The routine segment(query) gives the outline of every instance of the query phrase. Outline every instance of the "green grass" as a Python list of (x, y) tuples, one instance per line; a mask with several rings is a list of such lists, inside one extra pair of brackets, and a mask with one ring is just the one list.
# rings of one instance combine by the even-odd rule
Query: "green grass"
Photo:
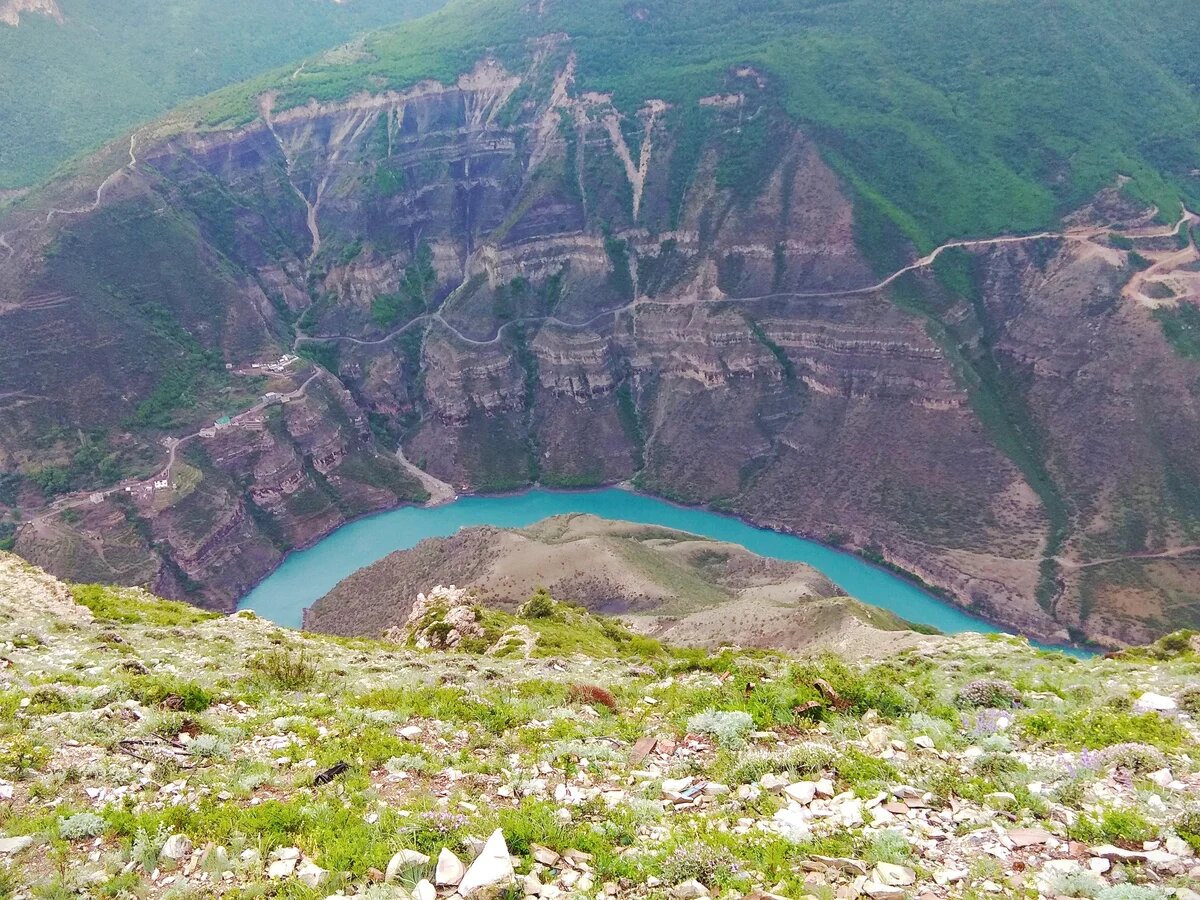
[(1149, 744), (1165, 750), (1178, 747), (1188, 741), (1188, 733), (1178, 724), (1153, 713), (1136, 714), (1104, 707), (1091, 707), (1060, 714), (1047, 711), (1040, 711), (1021, 717), (1020, 726), (1034, 739), (1048, 741), (1062, 746), (1081, 749), (1096, 749), (1122, 743), (1132, 742)]
[(58, 0), (66, 20), (62, 26), (40, 15), (26, 15), (18, 29), (0, 26), (0, 84), (4, 85), (5, 128), (0, 133), (0, 188), (23, 186), (49, 174), (58, 164), (179, 103), (349, 39), (353, 35), (435, 9), (443, 0), (359, 0), (344, 4), (306, 0), (275, 0), (269, 3), (240, 3), (233, 0), (129, 0), (113, 7), (99, 7), (84, 0)]
[[(698, 98), (725, 88), (731, 67), (750, 63), (766, 76), (769, 102), (802, 123), (885, 226), (924, 249), (951, 237), (1038, 229), (1124, 173), (1131, 178), (1126, 192), (1174, 217), (1180, 197), (1200, 204), (1200, 179), (1191, 174), (1200, 130), (1200, 104), (1193, 86), (1200, 77), (1189, 49), (1200, 42), (1200, 27), (1186, 0), (1168, 0), (1149, 17), (1135, 0), (1062, 0), (1050, 8), (1034, 0), (916, 0), (853, 0), (836, 4), (811, 0), (761, 2), (644, 0), (636, 18), (623, 0), (550, 4), (539, 19), (517, 0), (458, 0), (436, 15), (368, 37), (364, 56), (347, 63), (311, 62), (298, 79), (269, 77), (230, 89), (194, 107), (206, 122), (243, 122), (254, 116), (254, 96), (268, 86), (279, 88), (283, 106), (347, 96), (367, 84), (400, 89), (428, 76), (448, 82), (489, 48), (515, 67), (523, 64), (529, 34), (566, 31), (579, 58), (577, 90), (607, 90), (628, 113), (650, 97), (663, 98), (680, 108), (681, 171), (670, 172), (671, 193), (680, 193), (707, 138), (703, 119), (690, 114)], [(718, 173), (721, 183), (736, 190), (763, 178), (773, 164), (775, 119), (765, 113), (721, 138), (727, 148)]]
[(185, 626), (216, 618), (216, 614), (203, 611), (189, 604), (159, 599), (136, 590), (92, 584), (88, 585), (73, 585), (69, 588), (75, 601), (88, 608), (97, 620), (121, 624), (144, 624), (165, 627)]
[(1200, 359), (1200, 307), (1190, 304), (1182, 304), (1175, 308), (1162, 307), (1154, 311), (1154, 315), (1162, 328), (1164, 335), (1179, 356), (1190, 359)]

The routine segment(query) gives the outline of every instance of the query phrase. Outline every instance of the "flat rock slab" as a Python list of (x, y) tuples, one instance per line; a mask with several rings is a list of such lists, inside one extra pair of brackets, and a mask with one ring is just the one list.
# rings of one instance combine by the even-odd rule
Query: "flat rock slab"
[(1015, 848), (1022, 848), (1032, 846), (1048, 844), (1056, 839), (1054, 835), (1044, 829), (1030, 828), (1011, 829), (1005, 833)]

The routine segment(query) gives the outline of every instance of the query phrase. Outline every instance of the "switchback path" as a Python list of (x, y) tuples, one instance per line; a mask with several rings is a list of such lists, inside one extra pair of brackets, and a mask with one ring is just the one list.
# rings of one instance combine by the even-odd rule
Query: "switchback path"
[(102, 201), (104, 190), (119, 176), (126, 171), (131, 171), (137, 166), (136, 145), (138, 131), (130, 135), (129, 162), (119, 168), (107, 177), (97, 188), (94, 201), (86, 206), (68, 209), (58, 208), (53, 208), (48, 211), (45, 218), (47, 225), (57, 215), (77, 215), (97, 211)]

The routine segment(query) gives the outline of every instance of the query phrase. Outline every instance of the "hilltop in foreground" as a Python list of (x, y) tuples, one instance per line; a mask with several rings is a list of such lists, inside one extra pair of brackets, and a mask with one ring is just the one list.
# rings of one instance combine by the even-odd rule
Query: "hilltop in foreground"
[[(873, 664), (846, 665), (831, 657), (803, 661), (769, 653), (679, 651), (540, 594), (513, 617), (509, 631), (490, 647), (464, 636), (476, 616), (458, 592), (433, 591), (391, 644), (288, 632), (244, 613), (223, 619), (131, 589), (67, 586), (9, 555), (0, 554), (0, 639), (3, 643), (0, 892), (6, 895), (376, 897), (871, 897), (1056, 896), (1195, 900), (1200, 840), (1196, 637), (1178, 634), (1146, 650), (1085, 662), (1032, 650), (1020, 640), (965, 635)], [(459, 650), (418, 650), (451, 641)]]

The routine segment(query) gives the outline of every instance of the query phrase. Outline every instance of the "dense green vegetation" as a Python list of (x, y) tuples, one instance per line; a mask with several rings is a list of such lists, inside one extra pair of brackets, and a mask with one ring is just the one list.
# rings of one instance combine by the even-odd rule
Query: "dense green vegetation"
[(5, 128), (0, 131), (0, 189), (25, 185), (50, 173), (58, 163), (116, 135), (190, 97), (201, 95), (310, 53), (333, 46), (359, 33), (438, 8), (442, 0), (356, 0), (352, 4), (323, 0), (277, 0), (247, 4), (233, 0), (131, 0), (115, 5), (99, 5), (82, 0), (57, 0), (66, 21), (61, 25), (41, 15), (25, 15), (18, 29), (0, 25), (0, 106), (4, 111)]
[(1161, 308), (1155, 311), (1155, 316), (1161, 324), (1165, 336), (1179, 355), (1189, 358), (1200, 358), (1200, 308), (1190, 304), (1183, 304), (1176, 308)]
[[(924, 248), (951, 236), (1027, 230), (1045, 226), (1122, 173), (1131, 177), (1128, 192), (1174, 216), (1180, 197), (1200, 205), (1200, 177), (1193, 174), (1200, 142), (1200, 65), (1190, 51), (1200, 40), (1200, 23), (1186, 0), (1168, 0), (1148, 16), (1136, 0), (1004, 0), (855, 0), (835, 4), (817, 0), (702, 0), (690, 4), (648, 0), (633, 7), (620, 0), (550, 3), (540, 17), (518, 0), (456, 0), (438, 14), (368, 37), (364, 54), (350, 61), (308, 63), (297, 78), (268, 77), (224, 91), (195, 110), (211, 124), (244, 121), (255, 115), (253, 98), (266, 87), (279, 87), (284, 105), (344, 96), (369, 84), (401, 88), (425, 77), (450, 80), (488, 49), (516, 66), (524, 62), (527, 35), (566, 31), (579, 60), (577, 89), (611, 91), (617, 104), (630, 112), (651, 96), (675, 103), (682, 164), (692, 164), (704, 117), (690, 114), (698, 98), (723, 88), (736, 66), (749, 64), (765, 76), (773, 97), (811, 132), (878, 219)], [(744, 151), (724, 164), (720, 179), (730, 187), (747, 182), (738, 160), (762, 160), (773, 150), (771, 118), (746, 123), (727, 140)], [(671, 172), (672, 184), (684, 185), (688, 173)]]
[(437, 281), (437, 274), (433, 264), (432, 249), (423, 242), (418, 248), (413, 261), (405, 268), (404, 279), (397, 292), (379, 295), (373, 301), (371, 307), (372, 316), (381, 327), (388, 328), (402, 321), (410, 320), (426, 311)]

